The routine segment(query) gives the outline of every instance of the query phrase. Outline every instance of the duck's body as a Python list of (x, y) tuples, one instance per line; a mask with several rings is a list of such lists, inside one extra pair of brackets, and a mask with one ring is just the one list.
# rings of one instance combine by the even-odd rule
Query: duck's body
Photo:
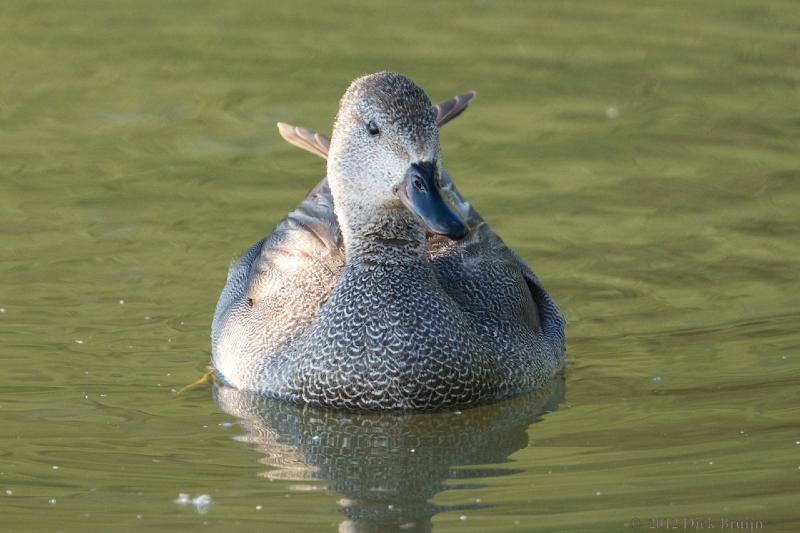
[[(435, 183), (470, 229), (460, 233), (452, 219), (432, 219), (433, 226), (467, 235), (460, 241), (429, 233), (410, 209), (420, 208), (428, 221), (431, 198), (423, 197), (406, 210), (387, 200), (374, 200), (390, 207), (374, 211), (363, 198), (373, 193), (348, 190), (363, 185), (341, 177), (342, 170), (329, 162), (329, 173), (342, 191), (333, 190), (324, 179), (270, 236), (255, 245), (231, 268), (215, 314), (212, 335), (214, 368), (233, 386), (291, 400), (347, 408), (436, 408), (451, 405), (467, 405), (533, 389), (548, 382), (564, 363), (564, 320), (531, 271), (497, 236), (461, 196), (445, 173)], [(426, 143), (418, 142), (415, 150), (424, 152)], [(416, 153), (411, 160), (434, 156)]]

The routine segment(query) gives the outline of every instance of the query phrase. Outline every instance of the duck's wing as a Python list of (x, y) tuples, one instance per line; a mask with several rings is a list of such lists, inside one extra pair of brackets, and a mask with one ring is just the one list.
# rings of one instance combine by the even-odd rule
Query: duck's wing
[(278, 122), (277, 125), (280, 135), (288, 142), (293, 145), (312, 153), (326, 160), (331, 142), (329, 138), (317, 132), (308, 129), (282, 122)]
[(296, 276), (302, 276), (304, 271), (310, 283), (321, 278), (337, 276), (344, 260), (342, 236), (333, 208), (332, 194), (324, 178), (307, 196), (302, 202), (279, 223), (271, 234), (254, 245), (230, 267), (226, 284), (217, 307), (217, 316), (225, 309), (246, 301), (250, 307), (285, 290), (285, 284), (298, 282)]
[(212, 327), (213, 365), (230, 385), (239, 386), (247, 382), (256, 367), (279, 350), (284, 343), (313, 319), (339, 279), (344, 263), (342, 237), (333, 208), (332, 195), (325, 179), (324, 180), (311, 191), (303, 202), (283, 219), (271, 234), (251, 247), (230, 269), (225, 287), (218, 302)]
[[(258, 299), (283, 290), (282, 286), (274, 282), (276, 277), (286, 278), (286, 283), (297, 283), (297, 276), (305, 276), (309, 284), (319, 277), (325, 278), (324, 284), (328, 286), (328, 277), (338, 278), (340, 268), (344, 261), (342, 236), (338, 222), (333, 209), (333, 200), (327, 181), (323, 179), (292, 212), (287, 215), (264, 241), (250, 268), (247, 295), (251, 298)], [(265, 284), (260, 280), (262, 276), (270, 276), (271, 282), (268, 286), (269, 294), (265, 294)]]
[[(536, 314), (531, 323), (537, 328), (552, 324), (556, 329), (563, 328), (563, 318), (536, 275), (517, 253), (505, 244), (478, 212), (462, 195), (447, 172), (443, 171), (440, 177), (441, 183), (451, 205), (467, 223), (470, 228), (470, 233), (464, 240), (454, 243), (445, 237), (433, 235), (428, 236), (428, 248), (432, 258), (446, 253), (458, 258), (463, 268), (459, 271), (466, 279), (455, 282), (464, 285), (487, 285), (480, 270), (487, 268), (487, 262), (495, 267), (502, 266), (495, 276), (506, 282), (519, 276), (523, 279), (536, 305)], [(466, 277), (475, 277), (474, 283), (467, 283)], [(454, 270), (449, 275), (458, 277)]]
[[(322, 158), (326, 160), (330, 146), (330, 138), (315, 131), (283, 122), (278, 122), (277, 126), (280, 134), (287, 142)], [(441, 127), (462, 113), (477, 95), (476, 91), (470, 91), (439, 103), (435, 108), (437, 115), (437, 125)]]
[(441, 102), (435, 107), (437, 114), (437, 125), (440, 127), (444, 125), (461, 114), (468, 106), (477, 95), (476, 91), (472, 90)]

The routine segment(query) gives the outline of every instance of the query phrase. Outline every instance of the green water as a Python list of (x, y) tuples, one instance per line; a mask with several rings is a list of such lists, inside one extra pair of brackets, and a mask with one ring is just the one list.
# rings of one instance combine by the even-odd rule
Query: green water
[[(4, 0), (0, 5), (0, 487), (0, 531), (385, 531), (404, 525), (406, 531), (629, 531), (733, 524), (769, 531), (800, 531), (800, 307), (800, 5), (793, 1), (440, 2), (434, 5), (387, 2), (63, 2)], [(200, 376), (208, 361), (210, 318), (231, 259), (266, 234), (324, 173), (323, 162), (282, 142), (273, 124), (280, 119), (328, 132), (339, 96), (353, 77), (387, 67), (410, 75), (437, 101), (474, 87), (480, 95), (469, 111), (442, 131), (445, 164), (461, 189), (501, 235), (531, 263), (569, 319), (567, 379), (538, 395), (455, 414), (371, 417), (296, 409), (204, 388), (176, 396), (175, 391)], [(207, 510), (174, 503), (179, 493), (212, 497)]]

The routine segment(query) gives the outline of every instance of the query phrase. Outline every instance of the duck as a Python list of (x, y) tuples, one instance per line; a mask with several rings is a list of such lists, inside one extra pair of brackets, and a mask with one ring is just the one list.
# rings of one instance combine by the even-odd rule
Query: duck
[(408, 77), (392, 72), (379, 72), (354, 79), (342, 97), (330, 139), (313, 131), (279, 123), (280, 133), (289, 141), (327, 159), (327, 175), (269, 235), (256, 243), (230, 268), (211, 323), (212, 368), (223, 385), (287, 401), (350, 410), (430, 410), (477, 405), (541, 388), (562, 371), (565, 363), (565, 319), (533, 271), (498, 236), (458, 190), (442, 167), (438, 128), (462, 113), (476, 93), (466, 93), (433, 107), (426, 93)]

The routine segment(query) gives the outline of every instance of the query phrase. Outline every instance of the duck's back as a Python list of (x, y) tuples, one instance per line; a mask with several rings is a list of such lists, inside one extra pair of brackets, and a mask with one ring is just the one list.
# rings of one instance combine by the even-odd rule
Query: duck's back
[(289, 214), (269, 236), (252, 246), (229, 270), (227, 281), (216, 308), (212, 329), (212, 364), (227, 383), (246, 390), (256, 390), (263, 366), (313, 320), (339, 279), (344, 262), (340, 230), (333, 211), (331, 198), (327, 183), (323, 180), (294, 211)]

